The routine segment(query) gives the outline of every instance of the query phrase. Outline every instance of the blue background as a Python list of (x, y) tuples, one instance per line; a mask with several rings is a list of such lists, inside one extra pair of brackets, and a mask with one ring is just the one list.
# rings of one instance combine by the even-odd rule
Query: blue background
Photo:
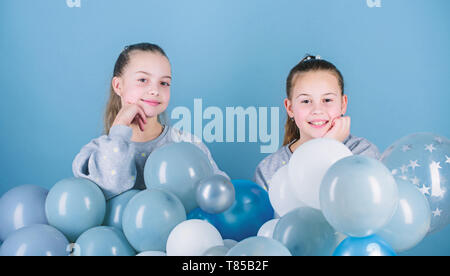
[[(369, 8), (365, 0), (213, 0), (119, 1), (97, 0), (81, 0), (81, 8), (69, 8), (64, 0), (1, 0), (0, 5), (0, 87), (2, 97), (0, 101), (0, 172), (0, 195), (16, 185), (35, 184), (49, 188), (61, 179), (72, 175), (71, 166), (73, 158), (86, 143), (102, 134), (102, 117), (108, 94), (109, 84), (115, 60), (125, 45), (145, 41), (159, 44), (169, 56), (173, 73), (172, 98), (167, 114), (176, 106), (185, 106), (193, 110), (193, 98), (202, 98), (204, 107), (219, 106), (224, 112), (226, 106), (280, 106), (280, 144), (283, 140), (285, 80), (290, 69), (307, 53), (318, 54), (336, 64), (344, 75), (349, 103), (348, 113), (352, 118), (352, 134), (366, 138), (377, 145), (381, 152), (396, 140), (413, 132), (432, 132), (449, 137), (450, 69), (450, 0), (381, 0), (382, 8)], [(267, 154), (261, 154), (259, 143), (207, 143), (219, 167), (233, 178), (252, 179), (255, 167)], [(429, 236), (417, 247), (405, 254), (450, 255), (450, 226), (442, 231)]]

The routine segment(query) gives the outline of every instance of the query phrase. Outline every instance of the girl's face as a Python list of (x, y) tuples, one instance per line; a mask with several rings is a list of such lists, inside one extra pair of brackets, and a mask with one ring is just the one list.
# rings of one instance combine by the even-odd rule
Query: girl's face
[(169, 103), (170, 97), (171, 73), (171, 68), (168, 59), (159, 53), (137, 50), (129, 53), (129, 61), (123, 71), (122, 76), (113, 78), (112, 82), (114, 90), (121, 98), (122, 106), (127, 103), (137, 104), (142, 107), (147, 117), (154, 117), (165, 111)]
[(340, 117), (342, 113), (345, 114), (348, 100), (346, 95), (342, 96), (341, 89), (337, 78), (332, 72), (321, 70), (323, 71), (312, 71), (298, 74), (293, 78), (292, 82), (291, 99), (285, 99), (285, 107), (290, 118), (294, 117), (296, 124), (300, 131), (300, 138), (306, 140), (323, 137), (328, 131), (332, 125), (333, 120)]

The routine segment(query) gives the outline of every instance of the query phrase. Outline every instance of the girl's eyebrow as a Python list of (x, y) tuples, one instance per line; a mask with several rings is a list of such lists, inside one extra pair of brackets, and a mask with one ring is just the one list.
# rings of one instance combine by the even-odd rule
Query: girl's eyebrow
[[(149, 76), (153, 75), (152, 74), (144, 71), (138, 71), (134, 73), (136, 74), (141, 73), (145, 74)], [(164, 76), (162, 77), (160, 78), (167, 78), (172, 79), (171, 76)]]
[[(332, 95), (336, 96), (338, 94), (333, 92), (329, 92), (324, 94), (323, 94), (320, 96)], [(312, 94), (302, 93), (296, 96), (296, 98), (297, 98), (301, 96), (305, 96), (310, 97), (311, 95)]]

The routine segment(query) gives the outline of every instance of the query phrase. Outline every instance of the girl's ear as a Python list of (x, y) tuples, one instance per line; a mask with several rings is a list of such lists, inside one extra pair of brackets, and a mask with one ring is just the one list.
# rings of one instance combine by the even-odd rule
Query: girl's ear
[(284, 101), (284, 105), (289, 117), (291, 118), (294, 117), (294, 112), (292, 110), (292, 102), (287, 98), (285, 98)]
[(341, 110), (341, 114), (345, 114), (347, 109), (348, 102), (348, 98), (347, 95), (343, 95), (342, 98)]
[(122, 79), (119, 77), (113, 77), (112, 82), (112, 86), (114, 91), (117, 95), (121, 97), (122, 91)]

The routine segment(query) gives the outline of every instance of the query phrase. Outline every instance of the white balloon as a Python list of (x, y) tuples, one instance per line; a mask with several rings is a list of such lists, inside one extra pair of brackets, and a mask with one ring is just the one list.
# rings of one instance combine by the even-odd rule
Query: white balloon
[(301, 145), (293, 154), (288, 164), (289, 183), (296, 197), (306, 204), (306, 205), (320, 210), (319, 192), (322, 179), (329, 168), (337, 161), (352, 154), (349, 148), (342, 143), (336, 140), (327, 138), (318, 138), (309, 141)]
[(273, 238), (273, 234), (275, 227), (279, 220), (280, 219), (272, 219), (263, 224), (259, 230), (257, 234), (257, 236), (265, 237), (269, 238)]
[(181, 222), (170, 233), (167, 241), (166, 250), (167, 256), (202, 256), (205, 251), (214, 246), (224, 246), (222, 238), (218, 230), (212, 225), (206, 221), (197, 219), (192, 219)]
[(299, 207), (306, 206), (303, 202), (296, 197), (289, 182), (288, 164), (278, 169), (269, 182), (269, 188), (268, 192), (270, 201), (273, 208), (278, 216), (279, 217), (283, 216), (287, 213)]
[(142, 252), (136, 255), (137, 256), (166, 256), (166, 253), (161, 251), (145, 251), (143, 252)]
[(234, 240), (230, 239), (224, 239), (223, 242), (224, 242), (224, 246), (230, 249), (235, 246), (238, 242)]

